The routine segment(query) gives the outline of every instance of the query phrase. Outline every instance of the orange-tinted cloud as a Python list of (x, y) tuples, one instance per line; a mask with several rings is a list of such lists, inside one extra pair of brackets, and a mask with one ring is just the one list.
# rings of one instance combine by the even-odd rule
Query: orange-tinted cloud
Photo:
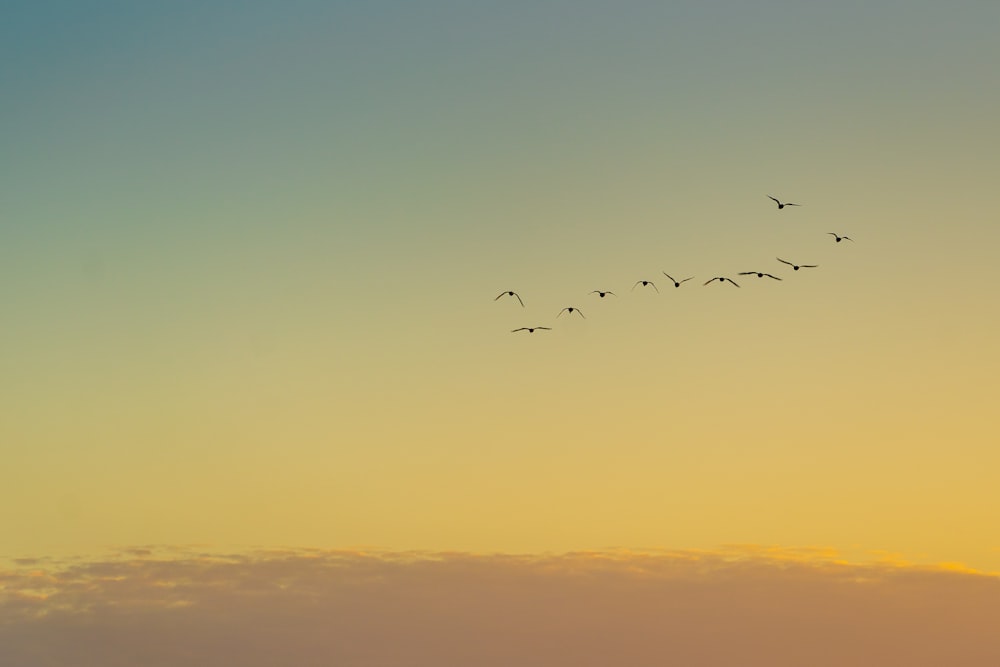
[(23, 563), (0, 572), (0, 664), (33, 667), (40, 665), (172, 667), (176, 665), (327, 665), (498, 666), (665, 665), (996, 665), (1000, 663), (1000, 578), (953, 567), (920, 567), (888, 561), (853, 565), (822, 549), (782, 549), (746, 545), (711, 551), (585, 552), (543, 556), (300, 550), (282, 550), (226, 555), (190, 551), (132, 550), (101, 561)]

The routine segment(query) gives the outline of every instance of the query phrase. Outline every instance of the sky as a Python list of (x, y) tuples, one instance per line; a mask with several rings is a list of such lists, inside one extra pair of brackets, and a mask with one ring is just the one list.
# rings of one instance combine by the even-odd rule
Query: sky
[[(172, 549), (201, 544), (235, 553), (260, 549), (526, 555), (657, 550), (709, 552), (735, 545), (823, 551), (861, 568), (888, 560), (929, 572), (1000, 573), (1000, 448), (994, 405), (1000, 392), (1000, 310), (994, 295), (1000, 90), (995, 84), (1000, 4), (979, 1), (677, 2), (264, 2), (260, 0), (145, 3), (52, 0), (3, 4), (0, 37), (0, 550), (12, 573), (24, 570), (14, 559), (52, 559), (46, 573), (142, 544)], [(662, 272), (694, 279), (674, 289)], [(802, 204), (779, 210), (768, 196)], [(794, 271), (775, 258), (818, 267)], [(737, 274), (769, 271), (782, 281)], [(717, 275), (741, 284), (704, 284)], [(660, 292), (632, 286), (652, 279)]]

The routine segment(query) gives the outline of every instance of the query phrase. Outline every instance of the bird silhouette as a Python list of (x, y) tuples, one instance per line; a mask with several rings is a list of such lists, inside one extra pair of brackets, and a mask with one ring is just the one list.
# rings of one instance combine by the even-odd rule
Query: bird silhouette
[(835, 242), (839, 243), (843, 240), (848, 240), (854, 242), (853, 239), (850, 238), (846, 236), (840, 236), (835, 233), (830, 232), (829, 235), (833, 235), (835, 238)]
[(715, 277), (703, 283), (703, 287), (714, 281), (718, 281), (720, 282), (727, 281), (731, 283), (737, 287), (741, 286), (731, 279), (727, 277)]
[(526, 331), (532, 333), (537, 330), (552, 330), (548, 327), (543, 327), (538, 326), (534, 327), (522, 327), (511, 331), (511, 332)]
[(506, 291), (501, 293), (494, 299), (495, 301), (505, 295), (516, 297), (520, 304), (524, 307), (523, 301), (517, 293), (513, 291)]
[(648, 286), (652, 286), (656, 292), (660, 292), (659, 291), (655, 284), (651, 281), (641, 280), (636, 282), (632, 289), (634, 292), (635, 287), (641, 285), (645, 287)]
[(616, 296), (616, 294), (610, 291), (603, 291), (595, 290), (590, 293), (593, 294), (598, 294), (600, 298), (604, 298), (607, 294), (608, 295)]
[(795, 271), (797, 271), (801, 268), (817, 268), (819, 265), (796, 265), (780, 258), (775, 258), (779, 261), (790, 266), (792, 266)]
[(674, 284), (674, 288), (679, 288), (681, 284), (694, 278), (692, 277), (686, 278), (682, 280), (678, 281), (664, 271), (662, 273), (671, 280)]
[(751, 272), (740, 272), (739, 275), (756, 275), (758, 278), (765, 277), (765, 276), (776, 280), (782, 280), (782, 279), (771, 274), (763, 272), (749, 271)]
[(563, 312), (567, 312), (571, 314), (574, 312), (578, 313), (582, 318), (586, 319), (581, 310), (575, 307), (566, 307), (561, 310), (557, 316), (557, 319)]
[(772, 196), (768, 195), (768, 198), (773, 200), (776, 203), (779, 210), (783, 209), (786, 206), (801, 206), (800, 204), (788, 202), (783, 203), (776, 198)]

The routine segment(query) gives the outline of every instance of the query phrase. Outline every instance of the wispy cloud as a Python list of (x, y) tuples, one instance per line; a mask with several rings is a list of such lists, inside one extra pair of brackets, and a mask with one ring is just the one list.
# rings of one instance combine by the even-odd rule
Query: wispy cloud
[(953, 565), (927, 567), (886, 560), (863, 564), (847, 563), (831, 550), (737, 545), (716, 550), (664, 551), (599, 551), (546, 555), (300, 550), (273, 550), (226, 554), (190, 549), (129, 548), (102, 560), (57, 562), (23, 560), (0, 572), (0, 664), (97, 666), (264, 665), (434, 665), (708, 665), (1000, 665), (1000, 578)]

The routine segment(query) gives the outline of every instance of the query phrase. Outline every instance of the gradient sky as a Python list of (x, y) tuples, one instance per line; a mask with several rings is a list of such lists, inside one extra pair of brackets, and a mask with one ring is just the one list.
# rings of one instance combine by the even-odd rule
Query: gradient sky
[[(1000, 572), (1000, 426), (1000, 310), (995, 292), (1000, 118), (1000, 4), (993, 2), (595, 2), (74, 2), (5, 2), (0, 36), (0, 556), (47, 556), (139, 544), (413, 549), (535, 553), (611, 547), (705, 549), (733, 543), (833, 548), (844, 554), (892, 553), (914, 563), (958, 562), (983, 571)], [(774, 272), (785, 281), (745, 280), (739, 290), (702, 281), (751, 269)], [(698, 278), (669, 291), (661, 271)], [(658, 281), (662, 294), (628, 290), (642, 278)], [(792, 273), (775, 256), (820, 267)], [(565, 306), (580, 307), (588, 319), (554, 317)], [(766, 194), (804, 204), (778, 212)], [(512, 335), (511, 328), (550, 325), (554, 331)], [(527, 307), (494, 296), (517, 289)], [(614, 289), (617, 301), (587, 294), (593, 289)], [(834, 244), (830, 231), (850, 235), (857, 242)]]

